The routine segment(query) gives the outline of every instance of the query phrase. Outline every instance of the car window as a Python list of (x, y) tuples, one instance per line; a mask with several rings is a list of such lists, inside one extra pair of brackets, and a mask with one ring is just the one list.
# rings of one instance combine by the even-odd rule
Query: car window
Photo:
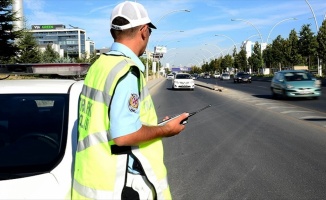
[(11, 176), (24, 174), (27, 173), (43, 173), (54, 168), (63, 157), (66, 144), (67, 133), (68, 99), (68, 95), (59, 95), (55, 94), (47, 95), (27, 95), (7, 94), (5, 95), (0, 95), (0, 173), (0, 179), (5, 179), (3, 176), (7, 173)]
[(289, 72), (284, 74), (286, 81), (308, 81), (312, 80), (313, 76), (309, 73), (303, 72)]
[(188, 74), (177, 74), (176, 77), (176, 79), (192, 79), (192, 77)]

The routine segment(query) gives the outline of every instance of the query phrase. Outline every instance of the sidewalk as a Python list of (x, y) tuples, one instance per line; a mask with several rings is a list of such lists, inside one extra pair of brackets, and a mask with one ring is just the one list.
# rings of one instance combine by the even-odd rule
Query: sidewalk
[(147, 85), (149, 90), (150, 90), (155, 86), (161, 82), (165, 80), (165, 78), (161, 76), (160, 76), (156, 78), (150, 77), (148, 78)]

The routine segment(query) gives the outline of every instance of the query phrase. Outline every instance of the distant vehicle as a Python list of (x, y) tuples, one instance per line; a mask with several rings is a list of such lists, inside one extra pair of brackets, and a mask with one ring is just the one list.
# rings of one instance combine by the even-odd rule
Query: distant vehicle
[(251, 75), (249, 73), (243, 72), (238, 72), (234, 77), (234, 83), (238, 83), (242, 82), (251, 83), (252, 79), (251, 81)]
[(220, 80), (230, 80), (230, 74), (226, 73), (222, 73), (221, 77), (220, 75)]
[(168, 74), (166, 77), (167, 80), (172, 80), (174, 78), (174, 74)]
[(215, 73), (214, 76), (214, 78), (219, 78), (220, 77), (220, 73)]
[(275, 97), (279, 95), (285, 97), (283, 98), (294, 97), (311, 97), (317, 99), (320, 95), (321, 97), (321, 81), (316, 79), (310, 72), (303, 70), (284, 70), (282, 71), (278, 71), (274, 76), (271, 82), (271, 90), (273, 97)]
[(206, 72), (203, 76), (204, 79), (210, 79), (210, 75), (207, 73)]
[(194, 80), (193, 80), (191, 75), (187, 73), (179, 73), (178, 75), (177, 73), (172, 81), (172, 89), (187, 89), (194, 90), (195, 87)]
[(196, 73), (195, 73), (192, 75), (193, 79), (198, 79), (199, 75)]

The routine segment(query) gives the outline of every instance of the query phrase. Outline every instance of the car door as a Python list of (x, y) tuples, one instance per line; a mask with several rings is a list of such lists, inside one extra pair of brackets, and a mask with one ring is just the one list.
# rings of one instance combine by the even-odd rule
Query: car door
[(283, 87), (284, 81), (284, 77), (283, 73), (277, 73), (273, 79), (272, 83), (274, 84), (272, 86), (275, 93), (282, 94)]

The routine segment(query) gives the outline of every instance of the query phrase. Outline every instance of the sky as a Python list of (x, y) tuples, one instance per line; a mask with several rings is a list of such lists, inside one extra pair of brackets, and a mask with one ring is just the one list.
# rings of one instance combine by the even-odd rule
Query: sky
[[(311, 31), (316, 34), (326, 16), (326, 0), (320, 0), (137, 0), (136, 2), (143, 4), (147, 10), (150, 18), (157, 29), (153, 31), (147, 46), (147, 51), (154, 51), (154, 46), (165, 46), (167, 51), (161, 61), (164, 66), (168, 63), (170, 67), (174, 67), (198, 65), (205, 61), (232, 53), (234, 46), (239, 50), (242, 42), (247, 40), (270, 43), (280, 34), (283, 38), (288, 38), (290, 31), (294, 29), (299, 34), (302, 25), (310, 24)], [(84, 29), (87, 37), (94, 41), (96, 49), (109, 48), (113, 41), (109, 32), (111, 10), (122, 1), (118, 0), (23, 0), (23, 10), (28, 29), (33, 25), (63, 24), (68, 28), (72, 26)]]

